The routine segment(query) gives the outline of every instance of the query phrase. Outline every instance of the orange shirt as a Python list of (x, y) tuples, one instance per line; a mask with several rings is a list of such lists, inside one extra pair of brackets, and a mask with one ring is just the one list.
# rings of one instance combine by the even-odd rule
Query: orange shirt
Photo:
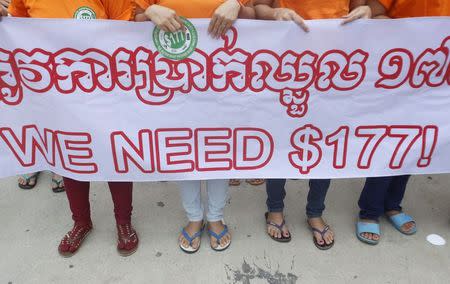
[(131, 20), (134, 16), (134, 11), (135, 9), (133, 0), (12, 0), (9, 8), (9, 12), (12, 16), (17, 17), (48, 18), (64, 18), (87, 19), (101, 19), (124, 20)]
[(379, 0), (380, 3), (385, 7), (387, 11), (387, 15), (392, 18), (416, 17), (429, 16), (450, 16), (450, 0)]
[[(188, 18), (210, 18), (218, 7), (227, 0), (135, 0), (138, 6), (145, 10), (149, 6), (155, 4), (163, 6), (174, 10), (179, 15)], [(248, 3), (250, 1), (248, 0), (240, 2), (244, 3)]]
[(340, 18), (348, 14), (350, 9), (350, 0), (279, 0), (279, 6), (284, 8), (288, 8), (293, 10), (306, 20), (319, 19)]

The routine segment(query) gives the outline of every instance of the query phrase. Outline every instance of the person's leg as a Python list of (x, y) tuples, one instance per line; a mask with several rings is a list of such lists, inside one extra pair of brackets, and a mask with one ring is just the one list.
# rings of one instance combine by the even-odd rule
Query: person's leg
[[(387, 193), (388, 190), (392, 181), (392, 177), (371, 177), (366, 179), (366, 181), (358, 202), (359, 208), (360, 206), (359, 218), (361, 222), (372, 223), (378, 223), (378, 218), (384, 214), (384, 205)], [(380, 235), (369, 233), (362, 233), (361, 236), (367, 239), (377, 241), (380, 239)]]
[(325, 233), (321, 234), (316, 231), (313, 232), (318, 244), (322, 246), (323, 244), (329, 245), (333, 242), (334, 238), (334, 233), (330, 230), (328, 226), (325, 222), (322, 217), (323, 212), (325, 209), (325, 201), (328, 190), (330, 186), (331, 180), (329, 179), (313, 179), (309, 181), (309, 191), (307, 199), (306, 214), (308, 219), (308, 223), (310, 227)]
[(325, 200), (331, 181), (330, 179), (313, 179), (309, 181), (309, 187), (310, 187), (307, 199), (306, 213), (308, 218), (314, 218), (321, 217), (323, 212), (325, 209)]
[[(402, 212), (401, 202), (403, 200), (406, 189), (407, 184), (410, 177), (409, 175), (398, 176), (392, 177), (392, 181), (388, 190), (384, 204), (385, 210), (386, 215), (391, 216), (397, 215)], [(415, 227), (415, 223), (411, 221), (411, 222), (406, 223), (401, 227), (401, 231), (408, 232)]]
[(120, 255), (124, 256), (128, 256), (132, 254), (138, 249), (139, 239), (137, 234), (131, 223), (131, 218), (133, 207), (132, 208), (133, 190), (133, 182), (108, 182), (113, 202), (118, 236), (118, 240), (117, 249)]
[(72, 214), (72, 218), (74, 221), (74, 225), (71, 231), (66, 234), (61, 241), (58, 250), (60, 254), (66, 257), (69, 257), (76, 253), (85, 238), (92, 229), (92, 223), (90, 214), (89, 191), (90, 182), (84, 182), (73, 180), (68, 178), (64, 178), (65, 188), (66, 186), (66, 192)]
[[(189, 221), (188, 225), (183, 228), (189, 236), (193, 236), (202, 229), (203, 223), (204, 214), (204, 210), (201, 198), (201, 181), (181, 181), (179, 182), (182, 204), (186, 212), (186, 215)], [(188, 248), (190, 244), (188, 240), (180, 233), (179, 241), (181, 246)], [(193, 240), (191, 245), (193, 249), (197, 249), (200, 244), (200, 237), (198, 237)]]
[[(227, 180), (209, 180), (206, 182), (207, 190), (207, 203), (208, 209), (207, 213), (208, 229), (219, 235), (223, 232), (225, 228), (225, 224), (223, 223), (224, 215), (224, 209), (226, 204), (229, 197), (229, 188)], [(228, 231), (219, 241), (220, 245), (223, 247), (230, 243), (231, 239), (230, 233)], [(215, 248), (219, 246), (217, 238), (211, 236), (210, 240), (211, 242), (211, 246)]]
[(133, 182), (110, 182), (108, 183), (110, 190), (114, 206), (114, 211), (115, 215), (116, 223), (122, 225), (131, 223), (131, 219), (133, 207), (132, 208), (133, 190)]
[(72, 218), (76, 223), (83, 224), (92, 224), (90, 212), (89, 191), (90, 193), (90, 183), (88, 182), (77, 181), (72, 179), (64, 178), (64, 182), (66, 187), (66, 192), (72, 214)]
[[(286, 179), (266, 179), (266, 189), (267, 197), (266, 204), (268, 208), (267, 222), (272, 223), (279, 225), (283, 224), (284, 218), (284, 213), (283, 215), (284, 207), (284, 199), (286, 195), (285, 189)], [(267, 225), (267, 231), (269, 235), (273, 237), (278, 239), (282, 238), (282, 234), (286, 238), (290, 236), (290, 233), (286, 225), (282, 227), (281, 231), (276, 227), (271, 225)]]

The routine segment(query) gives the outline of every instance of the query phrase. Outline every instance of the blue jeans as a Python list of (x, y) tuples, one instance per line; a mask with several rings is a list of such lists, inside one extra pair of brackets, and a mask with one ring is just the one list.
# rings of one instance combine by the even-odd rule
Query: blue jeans
[(202, 201), (201, 190), (201, 181), (193, 181), (180, 181), (179, 183), (182, 203), (186, 213), (187, 217), (190, 222), (196, 222), (204, 220), (206, 212), (206, 221), (213, 222), (221, 221), (223, 219), (224, 209), (229, 196), (229, 189), (228, 180), (206, 180), (207, 194), (207, 198), (204, 205)]
[[(309, 185), (310, 189), (308, 194), (306, 210), (306, 214), (308, 218), (321, 217), (323, 212), (325, 209), (325, 199), (330, 185), (331, 179), (314, 179), (309, 181)], [(266, 203), (268, 207), (268, 212), (282, 212), (284, 209), (284, 200), (286, 193), (285, 189), (286, 179), (268, 179), (266, 182), (267, 199)]]
[(403, 199), (409, 177), (409, 175), (405, 175), (401, 176), (379, 177), (367, 178), (358, 203), (360, 210), (359, 217), (362, 219), (376, 220), (386, 212), (393, 210), (400, 211), (403, 209), (400, 205)]

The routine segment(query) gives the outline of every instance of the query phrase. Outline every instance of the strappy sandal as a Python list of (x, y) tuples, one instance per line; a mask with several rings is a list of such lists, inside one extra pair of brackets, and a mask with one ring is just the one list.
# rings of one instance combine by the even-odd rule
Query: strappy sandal
[[(60, 180), (53, 178), (52, 179), (52, 190), (54, 193), (58, 193), (66, 191), (65, 190), (64, 181), (62, 177)], [(53, 185), (56, 185), (56, 187), (53, 187)]]
[[(27, 184), (22, 184), (19, 182), (18, 184), (19, 188), (26, 190), (30, 190), (34, 188), (37, 184), (40, 172), (36, 172), (36, 173), (29, 175), (22, 175), (21, 177), (26, 183)], [(32, 185), (30, 185), (30, 181), (31, 181), (34, 180), (34, 184)]]
[[(321, 250), (327, 250), (333, 247), (335, 241), (333, 240), (330, 244), (326, 244), (324, 236), (330, 230), (330, 226), (326, 224), (323, 230), (316, 229), (318, 228), (314, 228), (308, 223), (308, 224), (313, 234), (313, 241), (316, 247)], [(322, 239), (324, 242), (322, 245), (318, 243), (317, 239), (314, 234), (314, 232), (316, 232), (320, 234)]]
[(229, 182), (229, 186), (239, 186), (241, 183), (239, 179), (230, 179)]
[(212, 237), (211, 236), (215, 238), (217, 243), (217, 247), (213, 247), (211, 244), (211, 247), (213, 250), (218, 252), (223, 251), (229, 248), (231, 244), (231, 238), (230, 241), (228, 243), (223, 246), (220, 244), (220, 240), (229, 232), (227, 225), (224, 225), (224, 228), (220, 234), (217, 234), (210, 229), (208, 229), (208, 233), (210, 237)]
[(268, 218), (269, 212), (266, 212), (265, 214), (266, 224), (274, 227), (279, 230), (281, 234), (281, 238), (277, 238), (267, 233), (272, 239), (278, 242), (286, 243), (291, 241), (291, 234), (288, 230), (289, 236), (287, 237), (286, 238), (283, 234), (283, 226), (285, 226), (285, 222), (284, 217), (282, 223), (279, 225), (271, 221), (268, 221)]
[(251, 185), (256, 186), (257, 186), (261, 185), (265, 183), (265, 179), (247, 179), (246, 182)]
[[(197, 252), (200, 248), (201, 242), (201, 236), (204, 230), (205, 225), (203, 224), (200, 230), (194, 234), (195, 235), (190, 236), (187, 231), (183, 227), (181, 234), (182, 232), (183, 237), (189, 242), (189, 246), (187, 248), (182, 245), (181, 240), (179, 240), (179, 246), (182, 251), (188, 254), (192, 254)], [(200, 238), (199, 240), (199, 244), (198, 248), (193, 248), (192, 245), (193, 241), (197, 238)]]

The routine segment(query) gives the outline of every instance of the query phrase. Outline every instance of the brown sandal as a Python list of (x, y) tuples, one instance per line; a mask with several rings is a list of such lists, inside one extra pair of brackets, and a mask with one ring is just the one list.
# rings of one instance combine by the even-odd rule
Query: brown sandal
[(289, 230), (288, 229), (289, 236), (287, 237), (286, 238), (283, 234), (283, 230), (282, 230), (285, 225), (285, 220), (283, 219), (282, 223), (278, 225), (279, 224), (273, 223), (275, 222), (268, 221), (268, 218), (269, 212), (267, 212), (265, 213), (266, 225), (272, 226), (281, 232), (281, 238), (277, 238), (267, 233), (269, 237), (278, 242), (286, 243), (291, 241), (291, 234)]
[(229, 186), (239, 186), (241, 183), (239, 179), (230, 179), (229, 182)]
[(265, 183), (265, 179), (247, 179), (246, 182), (251, 185), (256, 186), (257, 186), (261, 185)]

